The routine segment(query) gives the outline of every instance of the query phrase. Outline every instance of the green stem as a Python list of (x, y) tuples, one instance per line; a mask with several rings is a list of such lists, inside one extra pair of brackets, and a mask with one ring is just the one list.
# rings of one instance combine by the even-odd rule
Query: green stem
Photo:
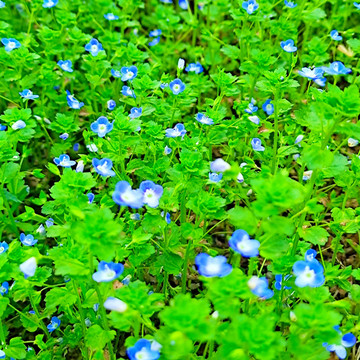
[(273, 176), (276, 172), (277, 162), (277, 154), (278, 148), (277, 150), (278, 144), (278, 125), (279, 121), (278, 116), (278, 92), (276, 89), (274, 96), (274, 112), (275, 116), (274, 117), (274, 134), (273, 151), (272, 168), (272, 172)]
[(33, 309), (34, 310), (39, 322), (40, 327), (41, 327), (45, 334), (46, 338), (48, 338), (49, 337), (47, 328), (43, 322), (38, 309), (35, 303), (31, 293), (30, 289), (28, 289), (28, 294), (31, 305)]
[(188, 242), (185, 254), (183, 270), (182, 277), (182, 293), (186, 293), (187, 277), (187, 271), (189, 258), (190, 252), (192, 245), (192, 241), (191, 238)]

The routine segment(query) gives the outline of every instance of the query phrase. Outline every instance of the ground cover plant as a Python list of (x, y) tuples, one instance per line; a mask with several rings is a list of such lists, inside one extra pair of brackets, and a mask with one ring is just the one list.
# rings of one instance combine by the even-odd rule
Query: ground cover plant
[(300, 1), (184, 0), (9, 0), (0, 2), (0, 131), (0, 359), (75, 359), (186, 360), (359, 359), (360, 309), (360, 190), (360, 126), (358, 122), (360, 111), (360, 4), (350, 1), (330, 0)]

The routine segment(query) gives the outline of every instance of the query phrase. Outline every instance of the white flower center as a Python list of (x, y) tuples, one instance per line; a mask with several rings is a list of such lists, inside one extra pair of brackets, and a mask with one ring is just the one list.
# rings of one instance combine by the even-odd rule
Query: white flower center
[(98, 48), (97, 45), (92, 45), (91, 47), (91, 51), (94, 52), (96, 52)]

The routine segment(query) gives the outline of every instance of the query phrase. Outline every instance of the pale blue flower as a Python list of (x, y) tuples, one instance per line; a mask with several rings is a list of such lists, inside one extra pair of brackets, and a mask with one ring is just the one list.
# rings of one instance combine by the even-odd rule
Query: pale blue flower
[(59, 138), (63, 140), (67, 140), (69, 136), (69, 134), (68, 133), (64, 133), (60, 135)]
[[(287, 289), (291, 289), (291, 287), (287, 286), (283, 286), (282, 281), (283, 283), (283, 275), (279, 274), (280, 275), (275, 275), (275, 283), (274, 285), (275, 289), (281, 291), (282, 289), (283, 288), (289, 290)], [(288, 275), (284, 276), (284, 281), (288, 280), (291, 276), (292, 275)]]
[(66, 90), (67, 97), (66, 95), (67, 102), (69, 107), (73, 109), (78, 110), (82, 107), (84, 106), (84, 104), (83, 102), (79, 102), (70, 92), (71, 91)]
[(104, 308), (111, 311), (115, 311), (121, 313), (125, 312), (128, 308), (128, 306), (126, 303), (119, 299), (114, 297), (109, 297), (105, 300), (104, 304)]
[(9, 246), (8, 245), (5, 241), (1, 242), (0, 243), (0, 255), (4, 253), (8, 250)]
[(147, 44), (151, 47), (157, 45), (160, 41), (160, 35), (159, 37), (154, 38)]
[(291, 1), (284, 0), (285, 7), (286, 6), (289, 8), (294, 8), (298, 5), (297, 4)]
[(203, 124), (209, 125), (213, 125), (214, 123), (213, 119), (209, 118), (209, 117), (202, 113), (197, 113), (195, 118), (196, 118), (197, 121)]
[(114, 202), (119, 205), (122, 206), (128, 206), (135, 209), (140, 208), (143, 206), (143, 193), (140, 189), (134, 190), (133, 190), (128, 182), (124, 181), (121, 181), (116, 184), (115, 190), (112, 197)]
[(203, 68), (201, 64), (198, 62), (196, 63), (190, 63), (185, 69), (185, 71), (190, 72), (196, 72), (194, 73), (199, 74), (203, 72)]
[(27, 89), (23, 90), (23, 91), (19, 93), (22, 98), (30, 100), (35, 100), (33, 99), (39, 98), (39, 95), (34, 95), (32, 91), (28, 89)]
[(58, 66), (63, 70), (67, 72), (73, 72), (72, 65), (72, 61), (70, 60), (59, 60), (57, 63)]
[(186, 130), (183, 124), (179, 123), (175, 125), (174, 128), (169, 128), (165, 130), (165, 133), (166, 137), (170, 137), (172, 138), (181, 136), (183, 138), (187, 131)]
[(151, 181), (147, 180), (148, 181), (143, 181), (140, 185), (139, 189), (143, 192), (143, 203), (147, 205), (152, 208), (154, 208), (158, 207), (159, 203), (159, 201), (163, 193), (163, 187), (160, 185), (158, 185)]
[(130, 111), (130, 113), (129, 117), (132, 119), (140, 117), (142, 113), (142, 107), (138, 108), (137, 107), (133, 107)]
[(91, 39), (89, 43), (85, 45), (85, 50), (91, 53), (92, 56), (97, 56), (99, 52), (104, 50), (101, 43), (96, 39), (94, 38), (92, 39)]
[(11, 126), (13, 130), (17, 130), (22, 129), (26, 127), (26, 123), (22, 120), (19, 120), (17, 121)]
[(255, 106), (256, 100), (252, 98), (250, 103), (249, 103), (247, 108), (245, 110), (246, 113), (251, 114), (257, 111), (258, 109), (259, 108)]
[(167, 155), (169, 155), (172, 151), (172, 149), (170, 147), (166, 146), (165, 146), (164, 150), (164, 154)]
[(9, 283), (6, 281), (1, 284), (0, 285), (0, 294), (3, 296), (8, 293), (9, 287)]
[(109, 282), (117, 278), (123, 273), (124, 269), (124, 265), (120, 263), (118, 263), (101, 261), (98, 265), (98, 271), (93, 274), (92, 276), (93, 280), (99, 283), (100, 282)]
[(293, 267), (293, 273), (295, 274), (296, 278), (295, 282), (296, 286), (301, 287), (309, 286), (310, 287), (318, 287), (324, 284), (325, 280), (324, 274), (324, 270), (321, 264), (317, 261), (301, 261), (296, 262)]
[(20, 265), (19, 267), (21, 272), (23, 272), (25, 279), (29, 278), (27, 277), (31, 277), (35, 274), (37, 266), (36, 258), (34, 257), (32, 257), (30, 258), (21, 264)]
[(180, 8), (184, 9), (182, 10), (187, 10), (188, 8), (188, 4), (187, 0), (179, 0), (178, 3)]
[(205, 253), (201, 253), (196, 256), (195, 260), (195, 264), (200, 275), (207, 277), (222, 277), (226, 276), (231, 273), (232, 269), (231, 265), (227, 263), (227, 258), (224, 256), (218, 256), (212, 257)]
[(1, 41), (4, 46), (6, 51), (9, 52), (15, 49), (20, 47), (21, 46), (20, 42), (13, 38), (2, 38)]
[(112, 13), (107, 13), (109, 14), (104, 14), (104, 18), (110, 21), (117, 20), (119, 19), (119, 16), (115, 15)]
[(56, 318), (55, 316), (51, 318), (51, 322), (47, 325), (47, 328), (49, 332), (50, 333), (54, 331), (60, 326), (61, 321), (57, 316)]
[(113, 123), (110, 123), (106, 117), (102, 116), (100, 116), (97, 120), (90, 125), (91, 130), (95, 133), (100, 137), (103, 138), (107, 134), (113, 129)]
[(116, 106), (116, 102), (115, 101), (111, 99), (112, 100), (108, 100), (107, 102), (107, 106), (108, 110), (112, 111)]
[(335, 41), (340, 41), (342, 40), (342, 36), (340, 36), (337, 30), (332, 30), (330, 33), (331, 38)]
[(300, 71), (298, 71), (298, 74), (309, 79), (313, 80), (318, 79), (323, 77), (324, 71), (322, 68), (314, 68), (312, 69), (305, 67)]
[(274, 112), (274, 106), (271, 101), (271, 99), (267, 99), (265, 103), (262, 106), (263, 111), (269, 116), (273, 114)]
[(37, 239), (34, 239), (34, 236), (30, 234), (26, 235), (23, 233), (20, 234), (20, 239), (21, 243), (25, 246), (31, 246), (35, 245), (38, 241)]
[(353, 3), (355, 7), (359, 10), (360, 10), (360, 3), (357, 3), (355, 2)]
[(163, 32), (159, 29), (155, 29), (157, 30), (150, 31), (149, 34), (150, 37), (157, 37), (161, 35), (162, 33)]
[(116, 175), (114, 171), (110, 169), (112, 169), (113, 164), (111, 160), (106, 158), (102, 159), (93, 158), (92, 160), (92, 164), (96, 172), (102, 176), (107, 177), (107, 176), (111, 176), (111, 177)]
[(160, 352), (152, 347), (152, 342), (146, 339), (139, 339), (135, 344), (134, 346), (128, 348), (127, 350), (127, 354), (130, 360), (141, 360), (139, 359), (148, 360), (155, 360), (159, 359), (160, 355)]
[(268, 280), (264, 277), (260, 278), (256, 276), (252, 276), (248, 282), (248, 285), (252, 293), (257, 296), (264, 300), (273, 297), (274, 293), (274, 291), (268, 288)]
[(126, 81), (132, 80), (135, 78), (136, 78), (138, 71), (136, 66), (131, 66), (129, 67), (122, 67), (121, 70), (121, 80), (125, 82)]
[(246, 12), (250, 15), (257, 10), (259, 6), (257, 2), (254, 0), (250, 0), (248, 1), (244, 1), (242, 4), (242, 8), (246, 10)]
[(171, 81), (169, 85), (170, 89), (173, 93), (175, 95), (177, 95), (185, 90), (185, 85), (180, 79), (176, 79), (172, 81)]
[(122, 91), (121, 91), (124, 96), (130, 96), (134, 98), (136, 98), (134, 91), (130, 89), (131, 88), (127, 86), (123, 86), (122, 89)]
[(58, 0), (44, 0), (43, 3), (43, 8), (51, 8), (57, 5), (58, 4)]
[(225, 161), (221, 158), (218, 158), (210, 163), (210, 168), (212, 172), (224, 172), (230, 169), (231, 168), (230, 164)]
[(236, 252), (247, 258), (254, 257), (259, 255), (259, 251), (260, 243), (258, 240), (250, 239), (250, 237), (248, 233), (244, 230), (236, 230), (232, 235), (229, 241), (229, 246)]
[(209, 173), (209, 180), (212, 182), (216, 183), (220, 182), (221, 178), (222, 180), (223, 175), (222, 173), (218, 174), (214, 172), (215, 173)]
[(4, 4), (6, 3), (0, 0), (0, 8), (4, 8), (6, 4)]
[[(330, 344), (330, 345), (326, 343), (323, 344), (329, 352), (335, 352), (335, 353), (339, 358), (340, 359), (344, 359), (347, 357), (347, 353), (346, 348), (349, 348), (355, 345), (357, 340), (356, 339), (355, 335), (351, 333), (346, 333), (348, 334), (343, 335), (341, 339), (341, 344)], [(342, 331), (341, 333), (340, 328), (338, 325), (333, 327), (340, 335), (342, 335)]]
[(285, 52), (286, 52), (290, 53), (298, 51), (296, 46), (294, 46), (294, 40), (290, 39), (289, 40), (283, 41), (282, 40), (280, 44), (282, 48)]
[(261, 145), (261, 140), (258, 138), (253, 138), (251, 142), (251, 145), (254, 151), (264, 151), (265, 149), (265, 147)]
[(328, 67), (323, 66), (322, 68), (325, 72), (326, 73), (332, 75), (345, 75), (350, 73), (353, 71), (349, 68), (346, 68), (343, 63), (339, 61), (335, 61)]
[(72, 166), (76, 164), (76, 162), (70, 159), (69, 155), (65, 154), (63, 154), (58, 157), (59, 158), (54, 158), (54, 163), (58, 166), (65, 167), (67, 168)]

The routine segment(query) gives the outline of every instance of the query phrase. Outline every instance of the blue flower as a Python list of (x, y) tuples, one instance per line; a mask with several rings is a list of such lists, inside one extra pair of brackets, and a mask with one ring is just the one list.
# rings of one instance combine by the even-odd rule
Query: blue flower
[(162, 33), (163, 32), (159, 29), (155, 29), (157, 30), (150, 31), (149, 34), (150, 37), (157, 37), (161, 35)]
[(249, 286), (251, 292), (262, 299), (267, 299), (271, 298), (274, 294), (273, 290), (269, 289), (268, 284), (268, 280), (264, 277), (260, 278), (256, 276), (252, 276), (248, 282), (248, 286)]
[(294, 3), (295, 2), (284, 0), (285, 6), (287, 6), (289, 8), (294, 8), (298, 5)]
[(100, 51), (104, 50), (101, 43), (96, 39), (94, 38), (92, 39), (91, 39), (89, 43), (85, 45), (85, 50), (91, 53), (92, 56), (97, 56)]
[(124, 269), (124, 265), (120, 263), (118, 263), (101, 261), (98, 265), (98, 271), (93, 274), (92, 276), (93, 280), (99, 283), (100, 282), (109, 282), (117, 278), (123, 273)]
[(21, 46), (20, 42), (13, 38), (2, 38), (1, 41), (4, 46), (6, 51), (9, 52), (15, 49), (20, 47)]
[(9, 246), (8, 245), (5, 241), (1, 242), (0, 243), (0, 255), (4, 253), (8, 250)]
[(132, 80), (135, 78), (136, 78), (138, 71), (136, 66), (131, 66), (129, 67), (122, 67), (121, 70), (121, 80), (125, 82), (125, 81)]
[(184, 9), (182, 10), (187, 10), (188, 8), (188, 4), (187, 0), (179, 0), (178, 3), (180, 8)]
[(21, 233), (20, 236), (20, 240), (23, 245), (28, 246), (32, 246), (38, 242), (38, 240), (33, 238), (35, 237), (34, 236), (30, 234), (28, 235), (23, 234), (25, 233)]
[(203, 68), (201, 64), (198, 62), (196, 63), (190, 63), (185, 69), (185, 71), (190, 72), (196, 72), (194, 73), (199, 74), (203, 72)]
[(67, 97), (66, 95), (66, 97), (68, 105), (70, 108), (78, 110), (79, 109), (83, 106), (84, 106), (84, 104), (83, 102), (79, 102), (70, 92), (71, 91), (66, 90)]
[(26, 123), (22, 120), (19, 120), (17, 121), (11, 126), (13, 130), (17, 130), (22, 129), (26, 127)]
[(170, 224), (171, 222), (171, 218), (170, 213), (167, 212), (165, 215), (165, 220), (167, 224)]
[[(280, 275), (275, 275), (275, 289), (281, 291), (282, 287), (283, 275), (278, 274)], [(291, 275), (287, 275), (285, 276), (284, 277), (285, 282), (287, 280), (291, 277)], [(284, 289), (290, 289), (292, 288), (288, 286), (284, 286)]]
[(294, 41), (291, 39), (288, 40), (284, 41), (281, 41), (280, 46), (281, 44), (282, 49), (286, 52), (290, 53), (298, 51), (296, 46), (294, 46)]
[(175, 95), (177, 95), (185, 90), (185, 85), (180, 79), (176, 79), (172, 81), (171, 81), (169, 85), (170, 89), (173, 93)]
[(61, 69), (67, 72), (73, 72), (72, 65), (72, 61), (70, 60), (59, 60), (57, 63)]
[(67, 140), (69, 136), (69, 134), (68, 133), (64, 133), (60, 135), (59, 138), (63, 140)]
[(209, 173), (209, 180), (212, 182), (217, 183), (222, 179), (223, 175), (222, 173), (218, 174), (214, 172), (215, 173)]
[(201, 123), (203, 124), (210, 125), (214, 124), (214, 123), (213, 119), (210, 118), (202, 113), (197, 113), (196, 116), (196, 120)]
[(258, 138), (253, 138), (251, 142), (251, 145), (254, 151), (264, 151), (265, 149), (265, 147), (261, 145), (261, 140)]
[(309, 171), (305, 171), (303, 174), (303, 181), (307, 181), (311, 178), (313, 171), (311, 170), (307, 170)]
[(43, 8), (51, 8), (57, 5), (58, 4), (58, 0), (44, 0), (43, 5), (42, 4)]
[(57, 329), (60, 326), (61, 322), (59, 318), (54, 316), (54, 317), (51, 318), (51, 322), (47, 325), (47, 328), (49, 332), (50, 333)]
[(142, 107), (138, 108), (134, 107), (130, 110), (130, 114), (129, 117), (133, 119), (136, 118), (140, 117), (142, 113)]
[(330, 33), (331, 38), (335, 41), (340, 41), (342, 40), (342, 36), (340, 36), (337, 30), (332, 30)]
[(224, 172), (230, 169), (231, 168), (230, 164), (225, 161), (221, 158), (218, 158), (210, 163), (210, 168), (212, 172)]
[(146, 339), (139, 339), (135, 344), (134, 346), (127, 349), (127, 354), (130, 360), (137, 360), (141, 359), (148, 360), (155, 360), (159, 359), (160, 355), (159, 351), (152, 348), (152, 342)]
[(166, 146), (165, 146), (164, 150), (164, 154), (167, 155), (169, 155), (172, 151), (172, 149), (170, 147)]
[(7, 128), (7, 126), (0, 124), (0, 131), (5, 131)]
[(298, 71), (298, 74), (309, 79), (313, 80), (318, 79), (323, 77), (324, 71), (322, 68), (316, 68), (312, 69), (305, 67), (300, 71)]
[(257, 125), (259, 125), (260, 121), (259, 117), (255, 115), (253, 116), (249, 116), (248, 119), (253, 123)]
[(161, 82), (160, 87), (162, 90), (170, 85), (167, 83), (162, 83)]
[(232, 235), (229, 241), (229, 246), (236, 252), (247, 258), (254, 257), (259, 255), (259, 251), (260, 243), (258, 240), (250, 239), (249, 235), (248, 234), (245, 230), (236, 230)]
[(80, 146), (80, 144), (79, 143), (75, 143), (73, 146), (73, 150), (76, 152), (79, 150)]
[(9, 285), (9, 283), (5, 281), (5, 283), (4, 281), (0, 287), (0, 293), (2, 296), (8, 293)]
[(112, 170), (111, 170), (113, 165), (111, 160), (107, 158), (102, 159), (100, 160), (96, 158), (93, 158), (92, 160), (92, 164), (96, 172), (102, 176), (106, 176), (104, 177), (111, 176), (115, 176), (115, 172)]
[(245, 109), (245, 112), (251, 114), (257, 111), (258, 109), (259, 108), (255, 106), (256, 100), (252, 98), (250, 103), (248, 104), (248, 108)]
[(34, 257), (32, 257), (30, 258), (21, 264), (20, 264), (19, 268), (21, 272), (23, 272), (25, 279), (29, 278), (27, 277), (31, 277), (35, 274), (37, 266), (36, 258)]
[(254, 0), (250, 0), (248, 1), (244, 1), (242, 4), (242, 8), (246, 10), (249, 15), (250, 15), (257, 10), (259, 6), (258, 3)]
[(112, 100), (108, 100), (107, 102), (107, 106), (108, 110), (112, 111), (116, 106), (116, 102), (115, 101), (111, 99)]
[(227, 263), (227, 260), (225, 256), (218, 256), (212, 257), (205, 253), (201, 253), (196, 256), (195, 261), (199, 274), (206, 277), (222, 277), (226, 276), (231, 273), (232, 269), (231, 265)]
[(114, 202), (119, 205), (122, 206), (128, 206), (135, 209), (140, 208), (143, 206), (143, 193), (140, 189), (134, 190), (133, 190), (128, 182), (124, 181), (121, 181), (116, 184), (115, 190), (112, 197)]
[(122, 91), (121, 91), (124, 96), (130, 96), (134, 98), (136, 98), (134, 91), (130, 89), (131, 88), (127, 86), (123, 86), (122, 89)]
[(111, 69), (111, 73), (113, 77), (118, 78), (120, 78), (122, 75), (120, 71), (119, 70)]
[[(349, 348), (355, 345), (357, 340), (356, 339), (355, 335), (351, 333), (346, 333), (348, 334), (343, 335), (341, 339), (341, 345), (334, 344), (330, 344), (330, 345), (326, 343), (323, 344), (329, 352), (335, 352), (335, 353), (339, 358), (340, 359), (344, 359), (347, 357), (347, 353), (346, 348)], [(341, 330), (340, 332), (339, 326), (334, 326), (334, 329), (341, 335), (342, 335)]]
[(267, 99), (265, 103), (262, 106), (263, 111), (267, 113), (268, 116), (272, 115), (274, 112), (274, 105), (271, 103), (271, 99)]
[(128, 308), (128, 306), (126, 303), (119, 299), (114, 297), (109, 297), (105, 300), (104, 304), (104, 308), (111, 311), (115, 311), (121, 313), (125, 312)]
[(355, 7), (359, 10), (360, 10), (360, 3), (357, 3), (355, 2), (353, 3)]
[(117, 20), (119, 19), (119, 16), (115, 15), (112, 13), (107, 13), (109, 14), (104, 14), (104, 18), (110, 21)]
[(136, 214), (131, 214), (130, 216), (130, 220), (131, 219), (135, 221), (139, 221), (141, 218), (139, 213), (134, 213)]
[(339, 61), (336, 61), (331, 64), (330, 63), (330, 67), (324, 67), (323, 65), (322, 69), (326, 72), (325, 73), (332, 75), (345, 75), (350, 73), (353, 71), (349, 68), (346, 68), (343, 63)]
[(0, 359), (5, 359), (6, 355), (6, 353), (2, 350), (0, 350)]
[(96, 196), (92, 193), (87, 193), (89, 194), (86, 194), (88, 198), (88, 202), (90, 205), (93, 201), (95, 197)]
[(65, 154), (63, 154), (58, 157), (59, 158), (54, 158), (54, 163), (58, 166), (66, 167), (70, 167), (76, 164), (76, 162), (70, 159), (69, 155)]
[(76, 172), (83, 172), (84, 170), (84, 162), (85, 161), (81, 160), (79, 161), (78, 162), (78, 163), (76, 167)]
[(163, 187), (160, 185), (158, 185), (151, 181), (147, 180), (148, 181), (143, 181), (140, 185), (139, 189), (142, 191), (143, 195), (143, 203), (147, 205), (152, 208), (154, 208), (158, 207), (159, 203), (159, 201), (163, 193)]
[(102, 116), (100, 116), (97, 120), (90, 125), (91, 130), (95, 133), (100, 137), (102, 138), (113, 129), (113, 123), (110, 123), (106, 117)]
[(179, 70), (183, 70), (185, 66), (185, 60), (181, 58), (179, 58), (177, 67), (178, 67)]
[(161, 36), (157, 37), (151, 40), (148, 44), (150, 47), (157, 45), (160, 41), (160, 37)]
[(6, 3), (0, 0), (0, 8), (4, 8), (6, 4), (4, 4)]
[(32, 91), (28, 89), (27, 89), (23, 90), (23, 91), (19, 93), (22, 98), (26, 99), (33, 100), (40, 97), (38, 96), (40, 95), (34, 95)]
[(293, 267), (293, 272), (296, 277), (295, 284), (299, 287), (303, 287), (307, 286), (312, 287), (318, 287), (324, 284), (325, 280), (324, 274), (324, 270), (321, 264), (317, 261), (301, 261), (296, 262)]
[(183, 124), (179, 123), (175, 125), (174, 128), (169, 128), (165, 130), (165, 133), (166, 137), (172, 137), (170, 138), (177, 137), (184, 137), (184, 136), (186, 133), (187, 132)]
[(316, 258), (317, 254), (316, 250), (312, 249), (310, 249), (306, 251), (305, 256), (305, 261), (317, 261)]

